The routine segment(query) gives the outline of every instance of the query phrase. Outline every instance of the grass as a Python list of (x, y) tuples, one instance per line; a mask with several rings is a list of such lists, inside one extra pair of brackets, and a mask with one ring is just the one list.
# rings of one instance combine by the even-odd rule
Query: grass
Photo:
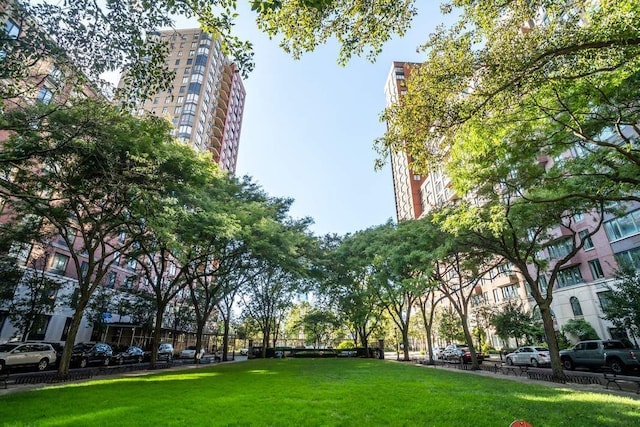
[(440, 369), (431, 369), (377, 360), (357, 359), (269, 359), (219, 365), (141, 376), (107, 379), (46, 388), (0, 397), (0, 424), (6, 426), (211, 426), (453, 426), (461, 425), (486, 426), (507, 426), (516, 419), (524, 419), (536, 426), (623, 426), (640, 425), (640, 400), (606, 394), (582, 392)]

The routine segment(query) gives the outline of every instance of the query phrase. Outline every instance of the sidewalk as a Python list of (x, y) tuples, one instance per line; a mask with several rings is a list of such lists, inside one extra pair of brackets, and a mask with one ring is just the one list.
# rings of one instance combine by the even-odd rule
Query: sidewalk
[[(564, 389), (569, 389), (621, 396), (625, 396), (634, 399), (640, 399), (640, 394), (636, 394), (637, 386), (632, 384), (621, 384), (622, 390), (619, 390), (615, 384), (610, 384), (609, 388), (606, 388), (606, 381), (600, 379), (600, 383), (596, 384), (566, 383), (557, 383), (548, 381), (532, 379), (527, 375), (506, 374), (499, 372), (493, 372), (486, 370), (467, 370), (458, 368), (456, 364), (448, 364), (428, 365), (411, 362), (398, 361), (394, 358), (388, 360), (398, 363), (413, 363), (417, 366), (434, 369), (443, 369), (464, 374), (476, 375), (519, 382), (524, 383), (535, 384), (543, 386)], [(485, 361), (488, 363), (500, 363), (500, 359)], [(604, 374), (595, 374), (594, 372), (593, 376), (599, 378)], [(585, 375), (591, 373), (585, 372)]]

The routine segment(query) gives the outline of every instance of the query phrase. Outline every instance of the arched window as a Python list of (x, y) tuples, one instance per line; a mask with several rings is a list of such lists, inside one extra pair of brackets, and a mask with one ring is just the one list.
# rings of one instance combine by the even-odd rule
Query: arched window
[(575, 296), (570, 298), (570, 302), (574, 316), (582, 316), (583, 314), (580, 303), (577, 297), (576, 298)]

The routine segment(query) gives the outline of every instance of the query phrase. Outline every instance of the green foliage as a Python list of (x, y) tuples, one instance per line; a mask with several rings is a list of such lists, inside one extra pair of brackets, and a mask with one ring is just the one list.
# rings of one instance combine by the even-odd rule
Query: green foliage
[[(563, 2), (534, 1), (505, 3), (493, 0), (478, 2), (452, 2), (460, 11), (458, 23), (433, 33), (423, 47), (427, 56), (424, 63), (414, 68), (408, 81), (408, 92), (398, 104), (387, 109), (382, 118), (389, 122), (387, 134), (377, 142), (383, 155), (399, 149), (413, 158), (412, 170), (427, 174), (431, 165), (443, 162), (458, 194), (465, 194), (472, 189), (507, 184), (514, 190), (528, 187), (520, 182), (537, 182), (547, 188), (528, 195), (533, 200), (558, 201), (568, 197), (613, 200), (621, 199), (636, 200), (640, 171), (636, 131), (633, 127), (640, 117), (635, 104), (640, 58), (640, 30), (631, 23), (640, 19), (640, 7), (636, 1), (606, 2), (574, 1), (569, 9)], [(572, 148), (576, 159), (561, 159), (560, 155)]]
[(505, 341), (511, 338), (515, 338), (518, 346), (520, 341), (523, 337), (527, 342), (534, 342), (534, 336), (538, 332), (532, 315), (524, 311), (522, 304), (510, 301), (498, 311), (491, 316), (491, 323), (494, 327), (497, 335)]
[(315, 50), (317, 46), (325, 43), (334, 37), (340, 45), (339, 62), (344, 65), (353, 55), (365, 54), (372, 61), (381, 50), (384, 43), (395, 34), (400, 36), (404, 35), (417, 11), (414, 5), (414, 0), (381, 0), (373, 2), (356, 2), (345, 0), (283, 0), (277, 2), (278, 7), (265, 7), (261, 9), (257, 21), (258, 27), (273, 38), (278, 38), (283, 49), (297, 59), (301, 57), (303, 53)]
[(640, 336), (640, 273), (632, 267), (623, 265), (616, 273), (616, 277), (617, 281), (615, 286), (610, 287), (606, 295), (606, 303), (603, 303), (602, 307), (606, 320), (610, 320), (616, 327), (629, 331), (635, 336)]
[(465, 339), (460, 318), (454, 310), (449, 307), (445, 307), (439, 312), (437, 324), (438, 336), (446, 342), (449, 343), (463, 342)]
[(597, 333), (591, 325), (591, 324), (583, 319), (571, 319), (562, 326), (562, 332), (565, 333), (570, 334), (576, 337), (580, 340), (589, 340), (600, 339)]
[(354, 345), (353, 341), (341, 341), (336, 347), (337, 350), (350, 349), (356, 348), (355, 347), (355, 343)]

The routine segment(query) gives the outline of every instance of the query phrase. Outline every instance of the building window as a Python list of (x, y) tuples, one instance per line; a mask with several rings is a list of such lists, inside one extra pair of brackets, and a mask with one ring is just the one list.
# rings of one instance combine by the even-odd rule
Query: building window
[(42, 103), (47, 105), (51, 102), (53, 95), (53, 94), (50, 90), (45, 87), (41, 87), (38, 92), (36, 96), (36, 100)]
[(195, 54), (195, 50), (190, 50), (188, 55), (189, 57), (193, 57)]
[(113, 255), (113, 257), (112, 264), (119, 265), (121, 257), (121, 255), (119, 251), (115, 251)]
[(63, 75), (62, 71), (55, 66), (52, 66), (52, 67), (49, 73), (49, 79), (56, 84), (56, 85), (60, 83), (63, 77)]
[(604, 226), (610, 242), (618, 240), (640, 233), (640, 210), (638, 210), (629, 213), (623, 217), (614, 219), (605, 223)]
[(182, 104), (184, 101), (184, 96), (178, 96), (177, 101), (177, 103)]
[(583, 316), (583, 314), (580, 303), (577, 297), (574, 296), (570, 298), (570, 302), (571, 306), (574, 316)]
[[(186, 86), (181, 86), (179, 89), (179, 93), (185, 93), (186, 89)], [(188, 77), (186, 77), (184, 78), (188, 80)]]
[(117, 275), (115, 272), (109, 272), (107, 278), (107, 286), (111, 288), (112, 288), (115, 286)]
[(601, 308), (603, 311), (608, 307), (610, 303), (610, 299), (609, 297), (611, 293), (611, 291), (605, 291), (597, 293), (598, 298)]
[(133, 286), (135, 278), (135, 276), (128, 276), (125, 280), (124, 285), (127, 289), (131, 289)]
[(186, 64), (188, 65), (192, 65), (193, 61), (193, 59), (192, 58), (188, 58)]
[(183, 51), (178, 51), (178, 56), (183, 56)]
[(502, 295), (505, 300), (508, 299), (518, 298), (518, 285), (509, 285), (511, 286), (506, 286), (501, 288), (502, 290)]
[(19, 34), (21, 30), (21, 27), (13, 20), (9, 18), (6, 22), (5, 25), (5, 31), (8, 37), (12, 39), (17, 39)]
[(620, 266), (629, 268), (633, 268), (640, 271), (640, 247), (638, 247), (627, 251), (625, 251), (614, 254), (616, 261)]
[(605, 277), (600, 263), (598, 259), (595, 259), (588, 262), (588, 263), (592, 276), (594, 280)]
[(51, 319), (51, 315), (37, 315), (35, 319), (28, 337), (31, 340), (44, 340), (45, 338), (47, 329)]
[(493, 292), (494, 303), (495, 301), (496, 303), (500, 301), (500, 294), (498, 289), (494, 289)]
[(182, 107), (180, 106), (176, 106), (174, 110), (174, 114), (180, 114), (182, 110)]
[(89, 265), (88, 264), (86, 261), (83, 261), (81, 265), (81, 277), (82, 279), (86, 278), (87, 273)]
[(51, 270), (59, 274), (63, 274), (65, 271), (70, 257), (59, 253), (55, 253), (52, 259), (51, 264)]
[(561, 288), (575, 285), (584, 282), (580, 271), (579, 266), (574, 266), (560, 271), (557, 277), (558, 287)]
[(191, 68), (190, 67), (186, 67), (184, 70), (184, 74), (189, 74), (191, 72)]
[(171, 96), (167, 96), (165, 99), (165, 103), (171, 103), (173, 100), (173, 96), (169, 95)]
[(571, 252), (574, 248), (573, 243), (573, 239), (567, 238), (560, 241), (555, 244), (548, 247), (549, 254), (551, 258), (561, 258), (565, 256)]
[(189, 80), (189, 78), (190, 77), (186, 76), (182, 78), (182, 82), (183, 84), (187, 84)]
[(584, 242), (583, 248), (585, 251), (593, 249), (594, 247), (593, 240), (592, 242), (591, 236), (588, 236), (589, 232), (589, 230), (583, 230), (579, 232), (579, 236), (582, 241)]
[(180, 65), (180, 59), (176, 59), (175, 62), (174, 66), (175, 65), (177, 66)]
[(130, 270), (135, 270), (137, 265), (137, 261), (134, 259), (129, 259), (127, 265)]
[(159, 97), (155, 97), (153, 101), (153, 104), (158, 104), (159, 102)]

